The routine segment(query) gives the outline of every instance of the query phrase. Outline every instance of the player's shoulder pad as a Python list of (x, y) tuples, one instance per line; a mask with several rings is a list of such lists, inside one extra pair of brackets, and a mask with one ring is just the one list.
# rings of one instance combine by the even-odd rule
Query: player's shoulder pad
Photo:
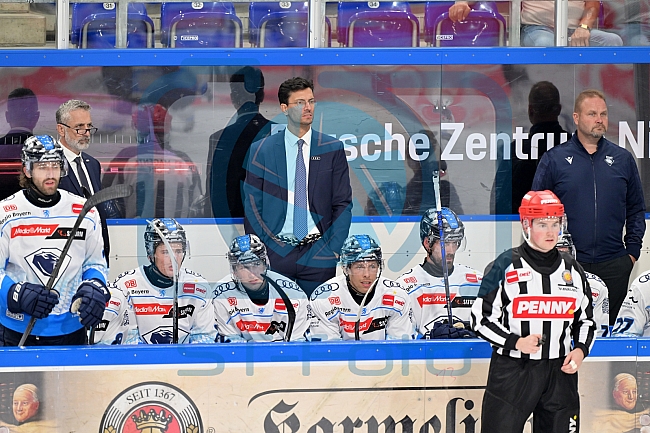
[(128, 278), (132, 278), (136, 273), (137, 269), (133, 269), (122, 272), (115, 279), (112, 284), (116, 286), (123, 279)]
[[(605, 285), (604, 281), (597, 275), (592, 273), (588, 272), (585, 271), (585, 274), (588, 280), (592, 280), (597, 282), (603, 285)], [(649, 278), (650, 277), (650, 273), (648, 273)]]
[(396, 289), (398, 288), (403, 290), (402, 286), (396, 281), (381, 277), (379, 284), (385, 289)]
[(227, 296), (234, 291), (237, 291), (236, 283), (231, 280), (224, 280), (217, 282), (214, 288), (212, 293), (214, 298)]
[(340, 287), (339, 283), (335, 281), (331, 282), (327, 282), (317, 287), (312, 293), (310, 297), (311, 300), (314, 301), (318, 299), (325, 299), (329, 297), (331, 293), (338, 291)]
[(199, 273), (192, 270), (186, 268), (182, 268), (182, 269), (186, 275), (188, 275), (192, 278), (197, 280), (197, 282), (207, 282), (207, 280)]
[(633, 284), (644, 284), (644, 285), (650, 282), (650, 270), (646, 270), (641, 274), (634, 280)]

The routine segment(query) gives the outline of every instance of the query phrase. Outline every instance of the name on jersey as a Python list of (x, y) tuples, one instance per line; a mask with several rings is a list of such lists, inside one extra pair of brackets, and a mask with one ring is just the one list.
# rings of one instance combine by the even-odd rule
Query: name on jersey
[(532, 280), (532, 270), (528, 269), (516, 269), (506, 273), (506, 281), (508, 284), (512, 284), (520, 282), (528, 281)]
[(269, 323), (263, 323), (255, 321), (239, 321), (236, 325), (240, 331), (255, 332), (266, 332), (270, 325)]
[(519, 296), (513, 300), (513, 318), (520, 319), (572, 319), (576, 309), (576, 299), (568, 297), (532, 296)]
[(58, 224), (35, 224), (31, 225), (19, 225), (11, 228), (11, 238), (23, 236), (49, 236), (53, 234), (55, 230), (58, 226)]
[(172, 305), (150, 304), (134, 304), (134, 310), (137, 315), (165, 315), (169, 313), (173, 306)]

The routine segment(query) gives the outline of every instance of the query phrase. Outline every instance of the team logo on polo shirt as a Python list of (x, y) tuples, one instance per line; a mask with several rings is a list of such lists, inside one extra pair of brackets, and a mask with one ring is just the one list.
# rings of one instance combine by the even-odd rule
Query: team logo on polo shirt
[(105, 411), (100, 424), (99, 433), (113, 432), (117, 433), (138, 432), (193, 433), (204, 433), (201, 417), (197, 407), (187, 394), (177, 387), (161, 382), (145, 382), (133, 386), (121, 392), (109, 405)]

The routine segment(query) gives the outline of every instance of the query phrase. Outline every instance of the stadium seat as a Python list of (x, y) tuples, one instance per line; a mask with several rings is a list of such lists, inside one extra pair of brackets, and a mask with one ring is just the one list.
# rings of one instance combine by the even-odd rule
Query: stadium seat
[(465, 21), (455, 23), (450, 20), (448, 14), (449, 7), (455, 3), (451, 2), (427, 2), (425, 6), (425, 41), (431, 45), (439, 47), (452, 46), (504, 46), (506, 41), (506, 23), (504, 17), (497, 12), (496, 2), (477, 2), (471, 6), (471, 10)]
[[(115, 48), (116, 16), (116, 3), (74, 3), (72, 12), (70, 42), (81, 48)], [(148, 17), (144, 3), (129, 3), (128, 7), (127, 28), (127, 48), (142, 48), (153, 47), (154, 22)]]
[(383, 2), (371, 1), (366, 3), (356, 2), (339, 2), (337, 23), (338, 41), (342, 46), (355, 47), (414, 47), (419, 46), (419, 22), (416, 16), (411, 13), (409, 4), (405, 2)]
[[(249, 40), (252, 46), (263, 47), (308, 47), (309, 24), (308, 15), (308, 2), (289, 2), (269, 3), (251, 2), (249, 8)], [(326, 16), (325, 21), (325, 27), (327, 46), (331, 46), (331, 23)]]
[(229, 2), (194, 2), (192, 3), (161, 3), (161, 42), (164, 47), (206, 48), (219, 47), (242, 47), (242, 23), (236, 15), (234, 5)]

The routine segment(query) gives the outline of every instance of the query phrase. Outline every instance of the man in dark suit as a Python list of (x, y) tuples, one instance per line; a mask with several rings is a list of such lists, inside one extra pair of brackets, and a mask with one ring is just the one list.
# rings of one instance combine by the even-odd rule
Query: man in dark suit
[(242, 188), (246, 174), (246, 165), (245, 160), (252, 143), (270, 134), (271, 122), (259, 113), (259, 108), (264, 99), (264, 77), (260, 69), (247, 66), (235, 72), (230, 78), (231, 100), (237, 111), (235, 122), (211, 135), (209, 141), (209, 148), (206, 171), (208, 173), (206, 185), (206, 195), (210, 200), (211, 206), (206, 207), (206, 216), (217, 218), (244, 217), (244, 209), (242, 201)]
[[(87, 103), (79, 100), (69, 100), (61, 105), (56, 112), (57, 132), (70, 168), (67, 175), (60, 180), (59, 188), (86, 198), (95, 193), (101, 189), (101, 166), (97, 160), (85, 152), (89, 147), (91, 135), (98, 131), (93, 125), (90, 112), (91, 108)], [(107, 201), (97, 206), (101, 219), (105, 258), (108, 264), (110, 248), (108, 230), (106, 222), (106, 218), (120, 218), (119, 212), (113, 201)]]
[(352, 194), (348, 166), (342, 142), (311, 129), (315, 105), (312, 81), (297, 76), (281, 84), (278, 94), (281, 109), (287, 117), (287, 127), (283, 132), (269, 136), (251, 145), (244, 188), (245, 232), (258, 235), (266, 245), (272, 269), (296, 281), (308, 295), (319, 285), (335, 276), (338, 257), (342, 245), (348, 234), (351, 221)]

